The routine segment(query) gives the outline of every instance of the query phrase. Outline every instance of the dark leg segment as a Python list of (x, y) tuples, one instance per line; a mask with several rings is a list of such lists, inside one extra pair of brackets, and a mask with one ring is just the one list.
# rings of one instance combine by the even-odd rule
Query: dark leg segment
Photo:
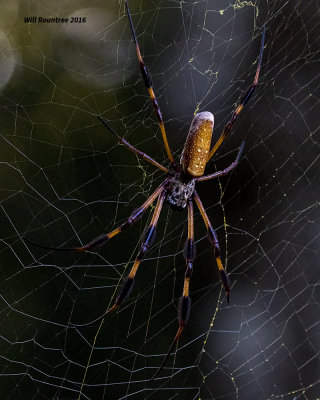
[(119, 135), (116, 132), (111, 126), (107, 124), (107, 123), (104, 119), (97, 115), (97, 117), (103, 124), (108, 130), (116, 136), (120, 143), (124, 145), (137, 155), (139, 157), (147, 161), (155, 166), (159, 169), (166, 173), (168, 173), (169, 172), (167, 168), (163, 166), (145, 153), (137, 149), (127, 141)]
[(220, 278), (225, 290), (227, 298), (227, 302), (229, 303), (230, 291), (230, 282), (227, 274), (223, 266), (220, 255), (220, 249), (217, 236), (210, 222), (206, 212), (200, 199), (197, 193), (194, 191), (194, 198), (201, 214), (207, 229), (208, 238), (212, 245), (214, 249), (214, 253), (216, 260), (220, 276)]
[(155, 110), (156, 116), (158, 120), (164, 144), (170, 163), (174, 165), (174, 160), (169, 146), (163, 120), (162, 114), (159, 106), (152, 86), (152, 82), (149, 73), (141, 55), (141, 54), (137, 39), (130, 12), (129, 7), (127, 1), (125, 1), (126, 10), (128, 17), (135, 45), (141, 72), (145, 85), (147, 88)]
[(191, 198), (190, 198), (187, 205), (188, 209), (188, 235), (187, 239), (185, 243), (184, 252), (184, 257), (186, 261), (186, 270), (185, 274), (183, 292), (182, 296), (179, 300), (178, 311), (179, 328), (167, 353), (160, 366), (156, 372), (150, 380), (154, 380), (158, 375), (161, 371), (170, 355), (174, 347), (178, 341), (182, 333), (186, 326), (189, 319), (191, 306), (191, 299), (189, 295), (189, 286), (190, 280), (193, 270), (193, 264), (195, 257), (196, 253), (196, 249), (194, 239), (194, 228), (193, 207), (193, 203)]
[(154, 201), (164, 189), (167, 182), (166, 179), (146, 201), (142, 206), (135, 210), (133, 212), (129, 218), (117, 228), (108, 233), (103, 234), (94, 239), (83, 247), (59, 248), (51, 247), (39, 244), (30, 240), (30, 239), (24, 237), (23, 240), (32, 244), (38, 247), (50, 250), (61, 251), (72, 251), (83, 252), (93, 250), (99, 248), (103, 246), (112, 238), (135, 223), (135, 222), (139, 220), (144, 212)]
[(261, 39), (260, 52), (255, 77), (253, 82), (245, 95), (241, 100), (239, 104), (233, 114), (230, 121), (227, 124), (218, 140), (214, 146), (211, 150), (208, 157), (208, 161), (210, 160), (229, 133), (238, 116), (242, 110), (244, 106), (249, 100), (254, 92), (257, 85), (260, 72), (261, 68), (263, 51), (264, 47), (265, 32), (265, 28), (263, 28), (262, 38)]
[(196, 179), (196, 181), (203, 181), (218, 177), (225, 175), (232, 171), (238, 164), (242, 153), (244, 148), (245, 143), (243, 140), (240, 147), (236, 158), (234, 162), (232, 163), (226, 168), (224, 170), (218, 171), (214, 173), (208, 175), (202, 176)]
[(158, 199), (157, 204), (150, 223), (145, 232), (142, 242), (140, 250), (128, 275), (125, 279), (114, 304), (104, 314), (93, 321), (85, 324), (72, 324), (72, 326), (77, 327), (81, 327), (90, 325), (95, 323), (106, 317), (107, 315), (116, 310), (117, 310), (130, 294), (133, 288), (135, 281), (135, 276), (141, 262), (143, 258), (147, 251), (151, 246), (155, 237), (156, 226), (158, 221), (159, 217), (166, 195), (166, 191), (163, 189)]

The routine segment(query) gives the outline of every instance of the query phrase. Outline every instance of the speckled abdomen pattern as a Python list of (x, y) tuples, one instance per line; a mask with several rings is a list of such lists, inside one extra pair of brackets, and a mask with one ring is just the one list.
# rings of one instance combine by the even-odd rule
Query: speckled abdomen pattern
[(192, 177), (198, 177), (203, 175), (207, 161), (210, 149), (212, 134), (214, 123), (214, 115), (210, 112), (203, 112), (196, 114), (191, 124), (184, 148), (182, 152), (180, 161), (184, 173)]

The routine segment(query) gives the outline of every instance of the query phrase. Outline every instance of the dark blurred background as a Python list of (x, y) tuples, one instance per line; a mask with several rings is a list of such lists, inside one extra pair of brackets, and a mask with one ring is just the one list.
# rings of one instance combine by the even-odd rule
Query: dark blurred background
[[(194, 113), (207, 110), (215, 113), (214, 143), (254, 77), (263, 24), (267, 32), (260, 81), (254, 96), (241, 114), (231, 134), (208, 165), (206, 172), (222, 169), (233, 161), (242, 140), (247, 141), (239, 167), (231, 175), (198, 185), (198, 191), (219, 237), (223, 260), (232, 281), (231, 304), (226, 304), (212, 251), (199, 212), (195, 217), (197, 253), (191, 285), (192, 308), (190, 321), (166, 367), (154, 382), (148, 381), (159, 366), (178, 328), (177, 305), (182, 289), (185, 266), (182, 251), (187, 232), (186, 213), (172, 212), (167, 206), (162, 210), (155, 243), (139, 270), (133, 292), (119, 312), (105, 319), (105, 323), (75, 330), (69, 323), (86, 323), (102, 314), (115, 298), (119, 286), (132, 264), (152, 208), (137, 224), (95, 253), (81, 254), (54, 252), (23, 243), (22, 236), (50, 246), (78, 246), (119, 225), (147, 198), (163, 178), (163, 174), (128, 151), (97, 121), (96, 114), (102, 115), (119, 134), (163, 164), (167, 162), (154, 112), (141, 78), (123, 1), (3, 1), (0, 19), (0, 211), (1, 241), (0, 319), (1, 396), (6, 399), (202, 399), (246, 400), (257, 399), (320, 399), (319, 254), (319, 129), (320, 115), (319, 2), (274, 0), (240, 1), (160, 1), (130, 0), (130, 7), (142, 53), (150, 70), (172, 150), (178, 160)], [(24, 17), (78, 17), (75, 23), (25, 23)]]

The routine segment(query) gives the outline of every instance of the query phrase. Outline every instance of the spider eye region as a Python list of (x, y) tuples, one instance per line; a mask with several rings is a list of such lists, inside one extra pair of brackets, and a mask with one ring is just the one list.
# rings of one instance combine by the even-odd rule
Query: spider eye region
[(195, 180), (190, 180), (186, 182), (182, 181), (178, 172), (170, 180), (168, 186), (167, 197), (167, 201), (172, 209), (181, 210), (185, 208), (187, 204), (188, 200), (193, 194), (195, 187)]
[(202, 112), (197, 114), (196, 114), (190, 126), (189, 132), (182, 152), (180, 161), (182, 169), (185, 174), (192, 177), (199, 177), (203, 175), (208, 158), (210, 149), (212, 134), (214, 123), (214, 115), (210, 112)]

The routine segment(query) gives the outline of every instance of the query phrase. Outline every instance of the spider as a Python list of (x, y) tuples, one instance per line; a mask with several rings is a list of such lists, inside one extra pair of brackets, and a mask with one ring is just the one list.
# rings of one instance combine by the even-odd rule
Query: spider
[(186, 263), (186, 268), (182, 295), (179, 301), (178, 310), (179, 327), (170, 347), (161, 365), (151, 379), (153, 379), (158, 375), (179, 339), (187, 324), (190, 315), (191, 301), (189, 294), (189, 286), (195, 258), (194, 223), (194, 211), (193, 207), (194, 201), (200, 212), (208, 233), (208, 238), (212, 246), (222, 284), (226, 293), (227, 302), (229, 302), (230, 290), (230, 281), (222, 263), (217, 235), (213, 228), (195, 187), (196, 183), (205, 181), (225, 175), (232, 171), (238, 165), (244, 146), (244, 140), (241, 145), (234, 161), (224, 169), (204, 176), (206, 165), (230, 132), (238, 116), (253, 94), (258, 81), (262, 60), (264, 45), (265, 29), (263, 28), (259, 55), (255, 77), (253, 82), (236, 108), (218, 140), (210, 151), (214, 119), (213, 113), (206, 111), (196, 114), (190, 126), (186, 141), (179, 162), (175, 161), (169, 146), (163, 119), (153, 88), (150, 76), (141, 54), (127, 1), (124, 2), (136, 50), (142, 76), (152, 101), (170, 166), (166, 167), (156, 161), (152, 157), (137, 149), (122, 137), (101, 117), (96, 116), (106, 128), (125, 146), (139, 157), (147, 161), (165, 173), (166, 177), (160, 185), (142, 205), (131, 214), (127, 220), (118, 227), (108, 233), (103, 234), (94, 239), (84, 246), (68, 248), (57, 248), (41, 245), (26, 238), (23, 239), (33, 244), (46, 249), (83, 252), (97, 249), (103, 246), (111, 239), (138, 221), (149, 206), (157, 200), (151, 221), (145, 230), (140, 249), (129, 273), (125, 279), (113, 305), (102, 315), (93, 321), (85, 324), (72, 324), (73, 327), (87, 326), (97, 322), (119, 308), (129, 296), (133, 288), (137, 271), (143, 258), (155, 239), (156, 228), (162, 207), (166, 202), (173, 210), (182, 210), (187, 208), (188, 218), (188, 233), (183, 252)]

